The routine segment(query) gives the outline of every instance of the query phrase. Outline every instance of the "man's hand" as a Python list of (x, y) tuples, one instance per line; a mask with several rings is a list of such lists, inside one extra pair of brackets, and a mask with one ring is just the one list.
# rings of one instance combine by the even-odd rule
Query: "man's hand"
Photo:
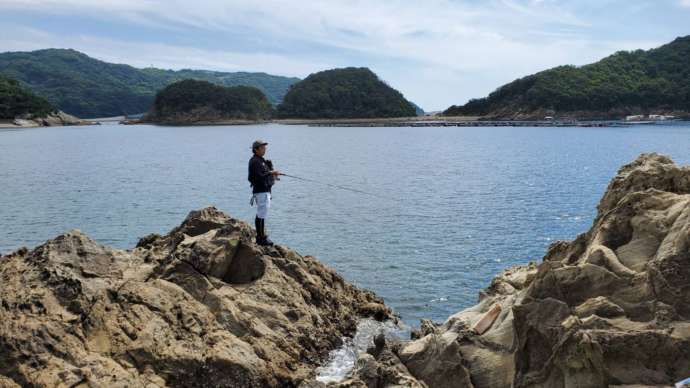
[(274, 170), (270, 172), (274, 177), (279, 177), (277, 176), (281, 175), (280, 171), (276, 170)]

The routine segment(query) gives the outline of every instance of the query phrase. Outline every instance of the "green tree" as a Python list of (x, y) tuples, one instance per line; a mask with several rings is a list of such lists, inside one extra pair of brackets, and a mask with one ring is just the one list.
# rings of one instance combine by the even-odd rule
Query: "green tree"
[(0, 119), (13, 119), (19, 116), (25, 115), (29, 117), (44, 117), (49, 114), (56, 111), (56, 110), (47, 100), (36, 95), (25, 89), (15, 80), (0, 75)]
[(213, 84), (209, 82), (189, 79), (177, 82), (167, 86), (157, 94), (151, 111), (146, 115), (146, 120), (165, 123), (176, 123), (230, 119), (261, 120), (270, 118), (273, 108), (265, 95), (257, 88), (245, 86), (224, 87)]

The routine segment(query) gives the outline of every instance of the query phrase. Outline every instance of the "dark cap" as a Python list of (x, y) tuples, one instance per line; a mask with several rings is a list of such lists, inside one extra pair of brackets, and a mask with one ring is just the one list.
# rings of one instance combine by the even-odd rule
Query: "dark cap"
[(255, 150), (260, 147), (264, 145), (267, 145), (268, 143), (260, 139), (256, 140), (255, 140), (252, 145), (252, 150)]

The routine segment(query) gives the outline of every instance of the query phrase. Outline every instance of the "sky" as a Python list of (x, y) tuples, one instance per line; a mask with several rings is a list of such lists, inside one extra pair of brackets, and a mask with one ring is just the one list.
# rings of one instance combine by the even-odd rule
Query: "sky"
[(317, 71), (348, 66), (369, 67), (382, 79), (427, 111), (442, 110), (453, 104), (463, 104), (472, 98), (483, 97), (500, 86), (517, 78), (559, 65), (581, 65), (593, 62), (620, 50), (649, 49), (690, 34), (690, 0), (485, 0), (320, 0), (274, 0), (246, 1), (224, 0), (0, 0), (0, 51), (27, 51), (45, 48), (73, 48), (98, 59), (141, 67), (152, 66), (169, 69), (191, 68), (224, 71), (256, 71), (303, 78)]

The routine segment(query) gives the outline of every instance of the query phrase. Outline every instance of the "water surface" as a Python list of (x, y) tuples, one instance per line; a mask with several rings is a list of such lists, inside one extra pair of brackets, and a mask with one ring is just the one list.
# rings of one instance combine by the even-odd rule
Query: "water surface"
[(277, 125), (188, 127), (126, 126), (116, 125), (0, 130), (0, 252), (7, 253), (21, 246), (33, 247), (71, 228), (78, 228), (103, 244), (132, 249), (140, 237), (152, 232), (165, 233), (181, 222), (190, 210), (213, 205), (235, 217), (252, 222), (254, 210), (249, 207), (250, 190), (246, 176), (251, 143), (256, 137), (269, 141), (268, 155), (283, 172), (374, 193), (365, 195), (285, 178), (276, 184), (268, 229), (273, 240), (324, 261), (357, 285), (374, 290), (412, 326), (424, 317), (440, 321), (477, 301), (477, 292), (488, 285), (493, 275), (508, 266), (540, 260), (552, 240), (573, 238), (590, 227), (597, 203), (618, 167), (633, 160), (639, 153), (655, 151), (670, 155), (677, 163), (689, 163), (690, 124), (614, 128), (433, 128), (337, 128)]

